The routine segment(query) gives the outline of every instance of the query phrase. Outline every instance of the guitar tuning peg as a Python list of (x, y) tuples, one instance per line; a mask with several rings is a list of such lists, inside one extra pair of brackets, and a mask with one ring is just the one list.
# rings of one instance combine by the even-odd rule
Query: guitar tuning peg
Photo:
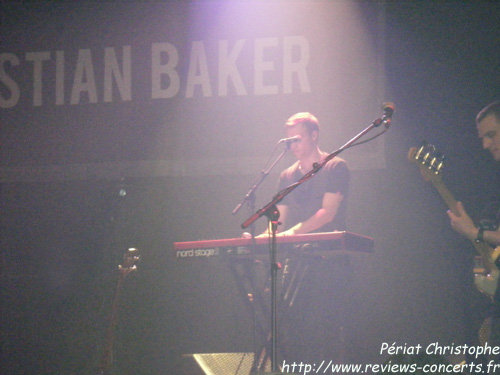
[(418, 160), (420, 159), (420, 155), (421, 155), (424, 149), (424, 146), (421, 146), (417, 151), (414, 156), (415, 159)]
[(427, 162), (430, 156), (430, 152), (428, 150), (423, 157), (422, 159), (425, 164), (428, 164), (428, 162)]
[(440, 172), (442, 168), (443, 164), (443, 159), (441, 159), (436, 169), (436, 174)]

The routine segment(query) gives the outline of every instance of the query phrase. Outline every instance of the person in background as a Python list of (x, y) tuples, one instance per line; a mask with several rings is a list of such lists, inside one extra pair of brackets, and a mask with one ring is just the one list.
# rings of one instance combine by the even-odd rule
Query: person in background
[[(451, 227), (458, 233), (472, 241), (479, 243), (486, 243), (491, 249), (492, 257), (498, 267), (500, 264), (498, 257), (500, 254), (500, 228), (476, 226), (465, 209), (462, 202), (457, 202), (457, 215), (450, 211), (447, 212), (450, 219)], [(479, 112), (476, 118), (476, 124), (479, 138), (481, 139), (483, 148), (489, 151), (496, 162), (500, 162), (500, 100), (489, 104)], [(500, 288), (497, 280), (497, 288), (492, 300), (489, 316), (490, 326), (487, 340), (489, 345), (494, 346), (500, 345)], [(483, 371), (490, 373), (500, 373), (500, 366), (498, 368), (483, 368)], [(500, 365), (500, 360), (500, 356), (491, 356), (489, 360), (494, 360), (497, 365)]]
[[(297, 297), (283, 302), (289, 306), (279, 312), (289, 318), (280, 322), (280, 331), (282, 355), (290, 362), (315, 363), (323, 358), (333, 358), (339, 361), (346, 360), (346, 328), (348, 312), (344, 306), (350, 283), (351, 274), (348, 257), (331, 255), (326, 258), (298, 253), (287, 257), (280, 282), (284, 288), (293, 280), (300, 280), (300, 286), (296, 286)], [(277, 236), (290, 236), (316, 232), (342, 231), (346, 229), (346, 219), (350, 174), (346, 161), (337, 156), (326, 162), (313, 177), (302, 183), (276, 205), (280, 215)], [(320, 126), (318, 119), (310, 112), (301, 112), (293, 115), (285, 123), (286, 138), (296, 137), (300, 140), (292, 143), (288, 146), (297, 160), (281, 173), (278, 182), (279, 191), (295, 183), (312, 170), (315, 164), (323, 161), (330, 155), (319, 148)], [(269, 236), (269, 229), (259, 236)]]
[[(278, 235), (284, 236), (316, 232), (326, 232), (336, 230), (345, 230), (346, 224), (347, 196), (348, 196), (350, 173), (346, 161), (336, 156), (326, 163), (314, 177), (303, 183), (284, 198), (277, 206), (280, 213), (281, 226), (278, 227)], [(290, 117), (285, 124), (286, 137), (299, 137), (301, 141), (290, 144), (290, 150), (298, 160), (292, 165), (280, 173), (278, 185), (280, 191), (298, 180), (312, 169), (314, 164), (323, 161), (329, 154), (319, 148), (320, 125), (318, 119), (309, 112), (300, 112)]]

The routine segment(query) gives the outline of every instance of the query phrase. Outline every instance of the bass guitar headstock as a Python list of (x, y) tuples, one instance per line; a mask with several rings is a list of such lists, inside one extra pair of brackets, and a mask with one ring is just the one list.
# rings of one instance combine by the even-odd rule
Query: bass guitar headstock
[(419, 167), (421, 174), (425, 181), (430, 181), (436, 184), (442, 183), (441, 172), (444, 164), (445, 156), (435, 148), (435, 146), (424, 141), (419, 148), (415, 147), (410, 148), (408, 155), (408, 159), (412, 162), (416, 163)]

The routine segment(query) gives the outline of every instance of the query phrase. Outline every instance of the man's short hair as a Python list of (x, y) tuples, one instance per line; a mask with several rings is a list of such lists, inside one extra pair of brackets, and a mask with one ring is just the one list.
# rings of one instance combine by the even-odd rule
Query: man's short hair
[(295, 126), (299, 124), (303, 124), (309, 131), (310, 134), (314, 131), (319, 131), (319, 121), (315, 116), (308, 112), (300, 112), (292, 116), (287, 120), (285, 124), (285, 128), (290, 128)]
[(492, 114), (496, 117), (497, 121), (500, 121), (500, 100), (496, 101), (489, 104), (485, 107), (477, 114), (476, 119), (476, 124), (478, 124), (486, 117)]

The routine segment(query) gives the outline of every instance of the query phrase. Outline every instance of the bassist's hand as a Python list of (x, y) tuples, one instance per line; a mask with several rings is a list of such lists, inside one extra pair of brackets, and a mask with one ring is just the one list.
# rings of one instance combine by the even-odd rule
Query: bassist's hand
[(453, 229), (464, 236), (471, 240), (475, 240), (477, 238), (478, 230), (469, 216), (465, 210), (462, 202), (457, 202), (456, 213), (454, 213), (450, 210), (446, 211), (450, 219), (450, 223)]

